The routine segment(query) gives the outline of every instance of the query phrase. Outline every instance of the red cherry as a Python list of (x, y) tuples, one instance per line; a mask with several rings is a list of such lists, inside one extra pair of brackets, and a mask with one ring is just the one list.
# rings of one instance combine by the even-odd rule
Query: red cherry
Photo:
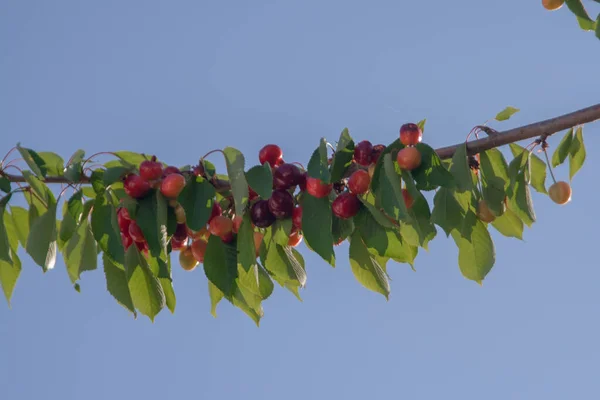
[(303, 238), (303, 237), (299, 232), (295, 231), (290, 234), (288, 241), (288, 246), (293, 247), (299, 246), (297, 245), (300, 244)]
[(284, 163), (277, 167), (273, 174), (273, 184), (276, 189), (288, 189), (293, 187), (297, 185), (301, 178), (301, 172), (297, 166), (293, 164), (288, 163)]
[(276, 218), (271, 212), (267, 200), (260, 200), (253, 204), (251, 211), (251, 219), (255, 226), (260, 228), (264, 228), (268, 227), (273, 224)]
[(121, 218), (128, 220), (131, 220), (131, 218), (127, 209), (123, 207), (120, 207), (118, 212), (118, 216)]
[(168, 198), (176, 198), (181, 192), (185, 186), (186, 182), (184, 177), (180, 174), (170, 174), (164, 178), (161, 184), (160, 189), (161, 193)]
[(123, 208), (119, 208), (117, 212), (118, 222), (119, 227), (121, 232), (128, 232), (129, 227), (131, 220), (130, 220), (127, 215), (127, 219), (124, 215), (124, 212), (121, 210), (125, 210), (126, 213), (128, 211), (127, 210)]
[(357, 194), (362, 194), (366, 193), (369, 189), (370, 181), (371, 180), (368, 171), (364, 170), (356, 170), (350, 177), (348, 183), (348, 187), (351, 192)]
[(194, 257), (198, 262), (203, 263), (204, 261), (204, 257), (207, 247), (207, 242), (203, 239), (198, 239), (193, 241), (191, 246), (190, 246), (192, 253)]
[(284, 190), (274, 190), (268, 202), (268, 206), (270, 211), (276, 218), (281, 219), (291, 216), (294, 208), (294, 201), (292, 195), (288, 191)]
[(341, 194), (334, 200), (332, 204), (332, 208), (333, 214), (339, 218), (344, 219), (350, 218), (357, 214), (360, 206), (360, 202), (356, 195), (347, 192)]
[(225, 243), (229, 243), (233, 241), (234, 236), (233, 232), (229, 232), (228, 234), (225, 234), (220, 237), (223, 242)]
[(422, 131), (419, 126), (413, 123), (408, 123), (401, 126), (400, 131), (400, 142), (406, 146), (412, 146), (417, 144), (421, 142), (422, 138)]
[(176, 230), (173, 235), (173, 238), (178, 241), (184, 241), (188, 236), (188, 230), (186, 224), (177, 224)]
[(146, 242), (142, 231), (138, 224), (134, 221), (131, 221), (130, 225), (129, 226), (129, 234), (134, 241), (140, 243)]
[(187, 238), (181, 241), (177, 240), (174, 236), (171, 240), (171, 249), (175, 251), (184, 248), (187, 240)]
[(297, 228), (295, 229), (301, 230), (302, 226), (302, 206), (298, 206), (293, 209), (292, 216), (292, 220), (293, 226)]
[(149, 183), (138, 175), (134, 174), (130, 174), (125, 178), (124, 183), (124, 189), (127, 195), (131, 196), (130, 197), (138, 199), (146, 195), (150, 191), (151, 187)]
[(379, 144), (374, 146), (371, 154), (371, 162), (376, 164), (379, 158), (382, 153), (386, 148), (383, 144)]
[(135, 242), (136, 246), (140, 252), (144, 252), (147, 256), (149, 252), (148, 244), (145, 242)]
[(258, 195), (250, 186), (248, 187), (249, 193), (249, 201), (251, 201), (257, 198), (258, 196)]
[(282, 157), (283, 153), (280, 147), (274, 144), (268, 144), (261, 149), (259, 153), (259, 161), (261, 165), (268, 161), (271, 167), (275, 167), (277, 165), (281, 164)]
[(243, 221), (243, 217), (239, 215), (238, 215), (233, 218), (233, 231), (234, 233), (238, 233), (240, 228)]
[(209, 227), (209, 232), (213, 235), (221, 237), (222, 239), (226, 237), (232, 233), (233, 227), (233, 221), (229, 218), (225, 216), (217, 216), (210, 222)]
[(165, 177), (172, 174), (181, 174), (181, 172), (178, 167), (172, 166), (168, 166), (164, 169), (163, 173), (163, 177)]
[(406, 147), (398, 152), (397, 158), (397, 162), (400, 167), (401, 168), (409, 171), (414, 169), (418, 167), (421, 163), (421, 155), (418, 149), (414, 147)]
[(408, 190), (405, 188), (403, 188), (402, 191), (402, 195), (407, 209), (410, 209), (414, 203), (414, 199), (413, 198), (410, 194)]
[(133, 242), (133, 240), (127, 231), (126, 232), (126, 233), (121, 232), (121, 235), (122, 243), (126, 251), (129, 247), (130, 247)]
[(221, 207), (220, 207), (219, 203), (215, 202), (214, 201), (212, 210), (211, 215), (209, 218), (208, 223), (209, 223), (216, 217), (221, 215), (222, 211)]
[(324, 184), (320, 179), (311, 177), (307, 177), (306, 186), (306, 191), (314, 197), (318, 198), (322, 198), (328, 196), (331, 191), (333, 187), (333, 184)]
[(141, 163), (139, 169), (139, 174), (141, 178), (147, 181), (151, 181), (156, 180), (162, 177), (163, 173), (162, 163), (156, 161), (156, 157), (154, 155), (151, 160), (146, 160)]
[(354, 150), (354, 159), (359, 165), (368, 166), (371, 162), (372, 153), (373, 147), (370, 142), (365, 140), (357, 144)]

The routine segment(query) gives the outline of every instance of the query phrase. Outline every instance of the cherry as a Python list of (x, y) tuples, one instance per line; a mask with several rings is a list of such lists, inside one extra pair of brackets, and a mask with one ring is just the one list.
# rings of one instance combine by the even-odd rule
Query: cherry
[(293, 247), (299, 246), (297, 245), (300, 244), (303, 238), (303, 237), (300, 233), (296, 231), (292, 231), (292, 232), (289, 237), (288, 242), (288, 246)]
[(193, 172), (194, 176), (205, 176), (205, 171), (204, 167), (202, 163), (201, 163), (193, 168)]
[(135, 244), (139, 251), (145, 253), (147, 256), (149, 252), (149, 250), (147, 242), (135, 242)]
[(558, 9), (562, 7), (565, 1), (566, 0), (542, 0), (542, 4), (544, 8), (550, 11), (553, 11)]
[(248, 185), (249, 197), (249, 201), (251, 201), (257, 198), (258, 196), (258, 194), (249, 186)]
[(334, 243), (334, 246), (338, 246), (346, 239), (342, 238), (337, 239)]
[(276, 218), (269, 209), (269, 205), (267, 200), (260, 200), (253, 204), (251, 211), (251, 219), (255, 226), (260, 228), (264, 228), (268, 227), (273, 224)]
[(204, 257), (206, 252), (207, 246), (207, 242), (202, 239), (198, 239), (193, 241), (190, 247), (191, 250), (194, 258), (199, 262), (202, 263), (204, 262)]
[(263, 147), (259, 152), (259, 161), (261, 165), (268, 162), (272, 168), (281, 163), (283, 153), (280, 147), (274, 144), (268, 144)]
[(187, 226), (184, 224), (177, 224), (176, 230), (175, 231), (172, 237), (176, 240), (179, 241), (183, 241), (188, 238), (188, 233)]
[(288, 163), (284, 163), (277, 167), (273, 174), (273, 184), (276, 189), (287, 189), (291, 188), (295, 186), (299, 183), (300, 179), (301, 172), (297, 166), (293, 164)]
[(478, 203), (477, 211), (477, 215), (478, 217), (482, 222), (489, 223), (493, 222), (496, 218), (496, 217), (492, 212), (488, 206), (486, 201), (482, 198)]
[(179, 261), (182, 268), (187, 271), (191, 271), (195, 269), (198, 264), (198, 262), (194, 256), (194, 255), (190, 247), (187, 247), (181, 251), (179, 255)]
[(217, 216), (210, 221), (209, 228), (209, 232), (213, 235), (218, 236), (222, 239), (227, 239), (232, 234), (233, 226), (233, 221), (229, 218), (225, 216)]
[(139, 174), (141, 178), (147, 181), (151, 181), (156, 180), (162, 177), (163, 173), (162, 163), (156, 161), (156, 157), (154, 155), (151, 160), (146, 160), (141, 163), (139, 169)]
[(328, 196), (331, 191), (333, 187), (333, 184), (327, 184), (323, 183), (320, 179), (311, 177), (307, 177), (306, 184), (306, 191), (314, 197), (318, 198), (322, 198)]
[(261, 246), (264, 236), (265, 235), (260, 232), (256, 232), (256, 230), (253, 234), (254, 243), (255, 247), (255, 252), (257, 258), (259, 255)]
[(170, 174), (165, 177), (161, 183), (160, 190), (163, 195), (168, 198), (176, 198), (181, 192), (185, 186), (186, 182), (184, 176), (180, 174)]
[(403, 188), (402, 190), (402, 194), (405, 204), (406, 208), (409, 209), (413, 206), (414, 202), (414, 199), (406, 188)]
[(348, 187), (351, 192), (357, 194), (362, 194), (366, 193), (369, 189), (371, 179), (367, 170), (356, 170), (350, 177), (348, 183)]
[(133, 242), (133, 240), (129, 234), (128, 231), (125, 231), (125, 233), (121, 232), (121, 235), (122, 243), (125, 249), (126, 250), (130, 247)]
[(413, 170), (418, 167), (421, 163), (421, 155), (418, 149), (414, 147), (406, 147), (398, 152), (397, 159), (398, 165), (403, 169), (408, 171)]
[(293, 226), (297, 228), (295, 229), (301, 230), (302, 226), (302, 213), (303, 211), (301, 206), (298, 206), (293, 209), (292, 216), (292, 220)]
[(421, 128), (417, 125), (413, 123), (408, 123), (401, 126), (400, 131), (400, 140), (403, 145), (408, 146), (413, 146), (421, 142), (422, 138), (422, 132)]
[(175, 216), (176, 218), (176, 222), (179, 224), (185, 224), (186, 222), (186, 216), (185, 209), (178, 203), (174, 209)]
[(360, 206), (360, 202), (357, 196), (351, 193), (345, 192), (340, 195), (334, 200), (332, 204), (332, 208), (333, 214), (342, 219), (347, 219), (352, 217), (357, 214)]
[(118, 224), (121, 232), (128, 232), (129, 226), (131, 221), (130, 219), (125, 217), (124, 214), (123, 210), (128, 211), (124, 208), (120, 208), (117, 212)]
[(238, 215), (233, 218), (233, 233), (235, 233), (237, 234), (240, 228), (243, 221), (243, 217), (239, 215)]
[(207, 239), (210, 235), (209, 231), (205, 226), (198, 231), (194, 232), (194, 231), (188, 228), (188, 236), (192, 237), (194, 239), (201, 239), (199, 238)]
[(125, 207), (120, 207), (117, 213), (118, 217), (121, 218), (128, 220), (131, 220), (131, 218), (128, 211)]
[(216, 202), (213, 202), (213, 206), (212, 208), (211, 215), (209, 218), (208, 223), (209, 223), (216, 217), (220, 215), (221, 215), (222, 211), (220, 204)]
[(298, 185), (300, 189), (302, 192), (306, 191), (307, 181), (307, 179), (308, 175), (306, 171), (300, 173), (298, 181)]
[(550, 186), (548, 191), (550, 199), (559, 205), (563, 205), (571, 201), (572, 190), (568, 182), (563, 181), (559, 181)]
[(184, 248), (187, 240), (187, 238), (181, 241), (177, 240), (173, 237), (171, 240), (171, 249), (175, 251)]
[(138, 224), (134, 221), (131, 221), (128, 232), (132, 239), (136, 242), (141, 243), (145, 242), (145, 239), (142, 231)]
[(373, 147), (370, 141), (365, 140), (358, 143), (354, 150), (354, 160), (360, 165), (367, 166), (371, 163)]
[(387, 147), (382, 144), (376, 144), (378, 145), (374, 145), (373, 148), (371, 155), (371, 163), (373, 164), (377, 163), (377, 162), (379, 158), (382, 153), (386, 148)]
[(167, 166), (163, 171), (163, 172), (162, 176), (165, 177), (169, 175), (176, 174), (181, 174), (181, 172), (178, 167), (172, 166)]
[(124, 181), (124, 190), (126, 194), (133, 198), (137, 199), (142, 197), (146, 195), (150, 191), (151, 187), (149, 183), (138, 175), (134, 174), (129, 174)]
[(291, 216), (294, 208), (294, 201), (292, 195), (288, 191), (284, 190), (275, 190), (268, 201), (268, 205), (269, 209), (273, 215), (277, 218), (282, 219)]

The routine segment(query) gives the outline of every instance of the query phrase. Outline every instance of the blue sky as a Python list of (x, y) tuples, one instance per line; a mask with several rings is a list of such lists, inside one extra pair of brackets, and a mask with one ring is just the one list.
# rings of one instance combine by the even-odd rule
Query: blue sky
[[(538, 1), (460, 2), (256, 1), (251, 2), (71, 1), (4, 1), (0, 6), (0, 153), (19, 142), (34, 149), (55, 151), (67, 158), (79, 147), (91, 152), (127, 149), (156, 155), (177, 166), (191, 163), (211, 149), (235, 146), (255, 164), (259, 148), (272, 141), (282, 146), (286, 159), (306, 162), (322, 135), (334, 141), (345, 126), (356, 139), (390, 144), (402, 123), (428, 118), (424, 141), (435, 147), (460, 142), (474, 125), (484, 122), (509, 104), (523, 111), (497, 128), (518, 126), (582, 108), (598, 102), (597, 67), (600, 63), (600, 44), (593, 34), (581, 32), (569, 11), (545, 12)], [(497, 263), (482, 287), (463, 278), (458, 269), (456, 247), (440, 231), (427, 252), (418, 255), (415, 273), (400, 263), (389, 268), (393, 281), (390, 301), (361, 287), (350, 272), (346, 244), (338, 248), (338, 265), (334, 270), (304, 248), (309, 278), (301, 303), (280, 287), (265, 304), (265, 316), (259, 329), (242, 312), (222, 302), (217, 320), (211, 316), (204, 272), (173, 271), (178, 300), (176, 315), (162, 312), (153, 325), (146, 317), (134, 320), (107, 294), (102, 270), (83, 274), (80, 295), (72, 289), (62, 260), (46, 275), (26, 256), (11, 308), (0, 305), (0, 383), (3, 399), (107, 399), (247, 398), (251, 399), (390, 398), (533, 399), (598, 398), (600, 279), (597, 252), (597, 172), (600, 167), (598, 124), (584, 130), (589, 159), (574, 181), (573, 201), (566, 207), (555, 206), (547, 197), (533, 196), (539, 220), (521, 242), (494, 234)], [(556, 172), (561, 180), (569, 177), (564, 167)]]

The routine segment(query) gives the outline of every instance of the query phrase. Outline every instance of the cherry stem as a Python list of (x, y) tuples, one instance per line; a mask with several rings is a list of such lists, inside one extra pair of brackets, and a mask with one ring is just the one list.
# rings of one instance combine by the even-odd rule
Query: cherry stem
[(543, 150), (548, 166), (553, 182), (555, 183), (557, 182), (554, 175), (551, 163), (550, 162), (547, 152), (548, 151), (544, 148)]
[[(89, 162), (95, 157), (99, 156), (100, 155), (111, 155), (117, 157), (115, 153), (111, 152), (99, 152), (94, 154), (85, 160), (83, 161), (82, 165), (84, 165)], [(71, 163), (72, 159), (71, 158), (67, 164), (68, 165)]]
[(335, 148), (331, 143), (327, 142), (326, 142), (327, 146), (332, 150), (333, 154), (334, 156), (336, 152), (336, 150)]
[(16, 147), (14, 147), (10, 149), (6, 154), (0, 163), (0, 166), (3, 165), (6, 160), (15, 149), (16, 151)]

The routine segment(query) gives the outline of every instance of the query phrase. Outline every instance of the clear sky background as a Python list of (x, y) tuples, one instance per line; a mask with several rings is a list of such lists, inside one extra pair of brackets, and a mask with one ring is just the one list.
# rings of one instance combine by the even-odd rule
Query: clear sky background
[[(474, 125), (482, 123), (509, 104), (523, 110), (509, 121), (494, 127), (503, 129), (552, 117), (597, 103), (600, 43), (593, 34), (580, 31), (569, 11), (545, 12), (539, 1), (290, 1), (101, 1), (0, 1), (0, 153), (4, 153), (18, 142), (35, 149), (55, 151), (67, 158), (80, 147), (92, 152), (124, 149), (154, 154), (175, 165), (192, 163), (209, 150), (231, 145), (246, 153), (249, 166), (258, 163), (257, 152), (265, 143), (279, 143), (287, 160), (307, 161), (322, 135), (334, 141), (346, 126), (355, 139), (387, 144), (396, 139), (401, 123), (428, 118), (424, 141), (436, 147), (460, 142)], [(482, 287), (460, 276), (456, 247), (440, 229), (428, 252), (418, 254), (415, 274), (407, 265), (391, 264), (392, 290), (390, 301), (361, 287), (350, 272), (346, 244), (337, 248), (338, 262), (334, 270), (303, 246), (309, 276), (302, 303), (280, 287), (264, 305), (266, 315), (259, 327), (227, 302), (220, 303), (216, 320), (210, 315), (206, 279), (201, 268), (192, 273), (173, 269), (178, 300), (176, 315), (163, 311), (153, 325), (145, 316), (135, 320), (106, 293), (102, 270), (83, 274), (81, 294), (73, 290), (61, 260), (47, 275), (24, 254), (23, 272), (15, 290), (12, 309), (0, 304), (0, 386), (3, 399), (276, 399), (458, 398), (463, 399), (600, 399), (600, 302), (597, 222), (600, 125), (591, 125), (584, 131), (589, 160), (574, 180), (573, 201), (561, 208), (544, 196), (534, 195), (538, 220), (522, 242), (493, 233), (497, 250), (497, 263)], [(557, 171), (558, 178), (568, 179), (566, 167)], [(587, 0), (592, 16), (600, 10)]]

